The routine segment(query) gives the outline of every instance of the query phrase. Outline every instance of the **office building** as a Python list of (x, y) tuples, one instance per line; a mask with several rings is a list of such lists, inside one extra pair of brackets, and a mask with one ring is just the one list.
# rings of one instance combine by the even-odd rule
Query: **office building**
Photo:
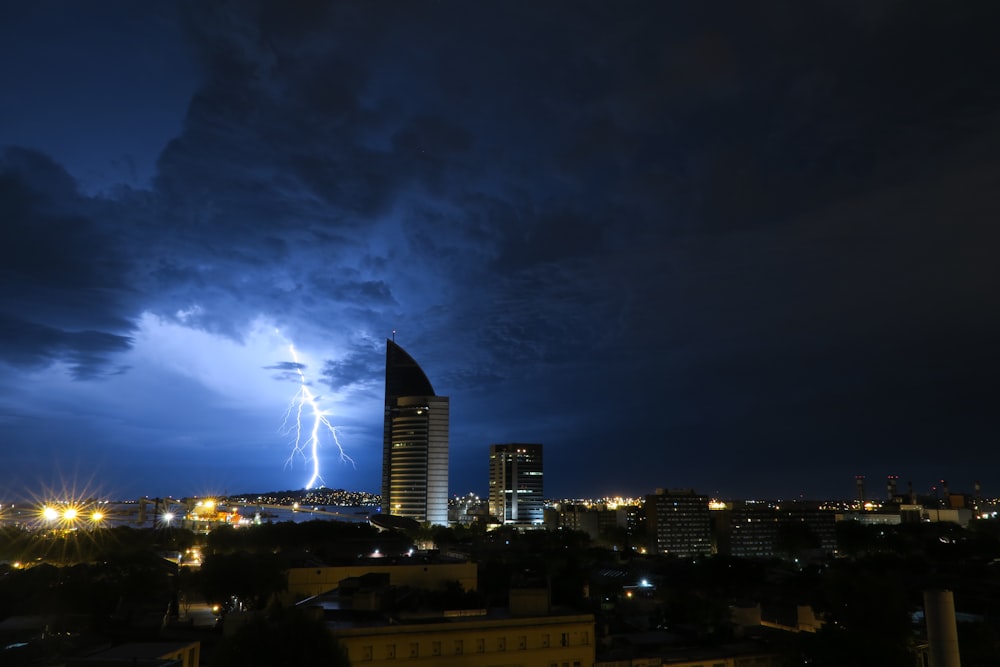
[(710, 530), (709, 500), (707, 496), (697, 494), (691, 489), (668, 490), (658, 489), (656, 494), (647, 496), (646, 502), (647, 524), (651, 552), (686, 557), (712, 554)]
[(570, 530), (584, 532), (593, 540), (597, 540), (606, 535), (615, 534), (620, 529), (628, 530), (629, 515), (636, 509), (625, 506), (619, 506), (611, 508), (604, 504), (591, 505), (587, 504), (557, 503), (544, 509), (544, 519), (545, 527), (549, 530)]
[(395, 341), (387, 340), (382, 481), (382, 512), (433, 524), (447, 525), (448, 515), (449, 398), (435, 395), (432, 385), (420, 367)]
[(808, 555), (832, 555), (837, 548), (835, 524), (838, 516), (834, 511), (820, 509), (817, 503), (802, 501), (796, 502), (736, 501), (728, 504), (725, 509), (713, 511), (717, 553), (743, 558), (804, 557)]
[(490, 446), (489, 501), (489, 513), (503, 525), (542, 527), (544, 517), (543, 484), (543, 453), (541, 444), (495, 444)]

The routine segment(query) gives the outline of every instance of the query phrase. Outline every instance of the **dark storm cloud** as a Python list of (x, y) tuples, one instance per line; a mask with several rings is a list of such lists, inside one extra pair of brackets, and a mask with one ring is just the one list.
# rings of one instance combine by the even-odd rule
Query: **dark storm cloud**
[(64, 360), (77, 380), (98, 377), (113, 367), (115, 355), (131, 347), (127, 286), (128, 265), (113, 236), (95, 221), (110, 214), (108, 207), (80, 195), (71, 177), (47, 157), (27, 149), (7, 148), (0, 157), (0, 287), (0, 360), (21, 367), (42, 367), (53, 361)]
[[(330, 297), (354, 304), (365, 304), (375, 308), (380, 308), (396, 304), (389, 287), (384, 281), (368, 280), (367, 281), (349, 282), (331, 287), (328, 293)], [(314, 284), (316, 288), (323, 289), (323, 279), (317, 279)]]
[[(938, 309), (972, 319), (962, 295), (995, 281), (981, 254), (984, 212), (971, 210), (961, 222), (921, 212), (948, 209), (954, 197), (979, 196), (936, 178), (937, 171), (963, 163), (971, 175), (992, 158), (976, 144), (996, 147), (996, 58), (989, 55), (991, 6), (975, 3), (949, 13), (930, 3), (727, 5), (726, 11), (643, 4), (626, 13), (600, 2), (562, 6), (439, 5), (374, 12), (349, 3), (301, 15), (264, 2), (259, 11), (191, 5), (192, 37), (201, 50), (207, 82), (192, 102), (184, 133), (162, 154), (160, 184), (175, 217), (195, 221), (189, 232), (210, 244), (235, 233), (246, 256), (220, 259), (240, 265), (280, 229), (293, 235), (284, 250), (296, 254), (295, 234), (309, 228), (325, 249), (326, 270), (310, 255), (292, 291), (259, 289), (259, 297), (277, 302), (301, 291), (310, 309), (323, 310), (315, 294), (366, 304), (361, 322), (385, 330), (400, 314), (421, 312), (422, 328), (464, 332), (451, 351), (451, 378), (498, 378), (522, 369), (556, 369), (584, 357), (593, 364), (595, 383), (624, 376), (653, 345), (665, 350), (651, 362), (659, 379), (684, 377), (678, 363), (703, 364), (710, 386), (738, 386), (747, 369), (726, 360), (748, 357), (799, 359), (814, 372), (810, 392), (835, 391), (837, 365), (823, 362), (826, 346), (856, 346), (863, 366), (866, 337), (887, 341), (937, 327)], [(373, 364), (330, 361), (327, 376), (338, 387)], [(783, 382), (756, 366), (753, 374), (766, 388)], [(703, 409), (740, 412), (739, 399), (713, 407), (709, 396)], [(272, 261), (257, 256), (263, 284)], [(226, 290), (228, 267), (211, 281)], [(892, 206), (880, 205), (880, 192), (891, 192)]]
[(338, 359), (326, 361), (322, 371), (322, 381), (334, 390), (339, 390), (358, 385), (361, 390), (380, 393), (382, 389), (380, 382), (384, 377), (385, 371), (384, 351), (373, 345), (358, 344), (345, 354), (341, 355)]
[(293, 372), (307, 368), (305, 364), (294, 362), (280, 362), (280, 363), (270, 366), (263, 367), (268, 370), (276, 370)]
[(293, 362), (280, 362), (276, 364), (264, 367), (265, 370), (278, 371), (271, 376), (276, 380), (303, 383), (303, 373), (308, 367), (304, 364)]
[[(684, 147), (685, 167), (695, 180), (691, 210), (707, 230), (766, 224), (815, 209), (846, 194), (885, 187), (936, 170), (935, 160), (994, 124), (982, 104), (995, 105), (995, 91), (981, 83), (998, 72), (996, 58), (988, 54), (989, 37), (983, 26), (991, 22), (997, 9), (976, 2), (953, 13), (930, 3), (902, 6), (887, 3), (881, 20), (859, 25), (854, 5), (789, 8), (790, 12), (768, 15), (763, 23), (757, 9), (747, 5), (726, 16), (715, 36), (717, 56), (722, 60), (721, 85), (714, 96), (695, 89), (686, 108), (672, 114), (673, 126), (697, 138), (697, 145)], [(757, 26), (753, 31), (739, 28), (739, 22)]]
[(65, 331), (0, 314), (0, 339), (3, 343), (4, 361), (15, 366), (30, 367), (40, 367), (57, 360), (63, 360), (68, 364), (73, 377), (79, 380), (94, 379), (110, 372), (122, 372), (127, 369), (120, 367), (108, 370), (116, 354), (130, 349), (132, 338), (99, 331)]

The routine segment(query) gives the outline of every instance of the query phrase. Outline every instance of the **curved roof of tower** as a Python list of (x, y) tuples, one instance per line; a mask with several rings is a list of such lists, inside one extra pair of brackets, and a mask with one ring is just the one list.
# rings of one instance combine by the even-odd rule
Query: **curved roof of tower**
[(433, 388), (422, 369), (408, 353), (391, 339), (387, 339), (385, 398), (387, 404), (393, 399), (403, 396), (435, 396)]

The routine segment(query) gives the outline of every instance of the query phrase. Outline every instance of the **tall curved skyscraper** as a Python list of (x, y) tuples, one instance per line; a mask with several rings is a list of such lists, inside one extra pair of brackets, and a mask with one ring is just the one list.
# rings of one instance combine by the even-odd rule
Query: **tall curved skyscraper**
[(432, 385), (420, 367), (395, 341), (387, 339), (382, 481), (382, 513), (407, 517), (422, 522), (447, 525), (448, 482), (449, 398), (435, 395)]

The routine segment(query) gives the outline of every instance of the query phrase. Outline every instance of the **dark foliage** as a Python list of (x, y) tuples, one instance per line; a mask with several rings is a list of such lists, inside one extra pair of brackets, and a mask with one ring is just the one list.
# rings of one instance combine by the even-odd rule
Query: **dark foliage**
[(322, 665), (330, 667), (349, 667), (347, 656), (324, 625), (321, 617), (297, 608), (272, 608), (266, 613), (262, 613), (252, 618), (220, 642), (211, 660), (212, 667), (299, 667), (303, 665)]

